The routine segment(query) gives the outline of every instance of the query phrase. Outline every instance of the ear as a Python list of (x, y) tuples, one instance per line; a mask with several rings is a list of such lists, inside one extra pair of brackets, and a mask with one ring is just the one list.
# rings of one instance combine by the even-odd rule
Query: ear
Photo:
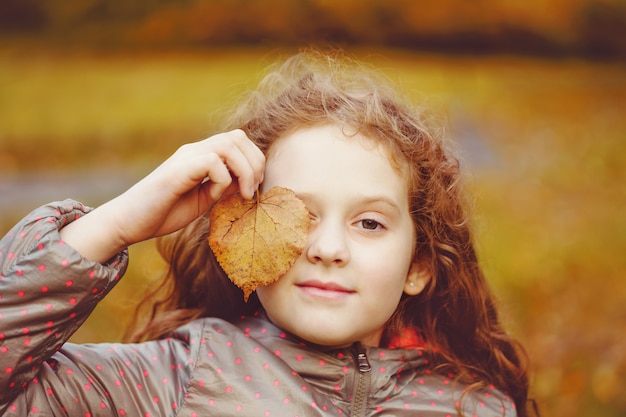
[(410, 296), (414, 296), (421, 293), (431, 279), (431, 272), (426, 268), (418, 262), (414, 262), (411, 266), (405, 282), (404, 293)]

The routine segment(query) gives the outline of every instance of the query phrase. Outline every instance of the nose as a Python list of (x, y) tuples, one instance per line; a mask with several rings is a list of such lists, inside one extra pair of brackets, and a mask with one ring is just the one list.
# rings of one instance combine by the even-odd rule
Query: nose
[(335, 265), (344, 266), (350, 259), (350, 251), (345, 226), (342, 221), (329, 219), (319, 221), (313, 223), (309, 232), (306, 250), (306, 255), (308, 260), (313, 263), (321, 263), (325, 265)]

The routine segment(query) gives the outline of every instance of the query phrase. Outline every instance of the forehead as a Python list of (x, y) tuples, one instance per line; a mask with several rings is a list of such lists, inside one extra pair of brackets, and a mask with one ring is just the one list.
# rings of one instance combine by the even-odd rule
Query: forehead
[(297, 181), (302, 184), (322, 184), (333, 188), (354, 186), (385, 189), (406, 195), (408, 191), (407, 170), (398, 165), (388, 149), (377, 141), (361, 134), (353, 134), (333, 125), (325, 125), (303, 128), (290, 133), (277, 140), (270, 149), (267, 156), (266, 179), (274, 185), (289, 186), (284, 183)]
[[(402, 177), (407, 178), (409, 170), (409, 163), (393, 145), (390, 141), (370, 136), (361, 132), (357, 132), (354, 128), (348, 127), (344, 127), (332, 124), (323, 124), (303, 127), (295, 129), (286, 133), (274, 141), (270, 146), (266, 153), (267, 159), (269, 160), (277, 156), (282, 156), (286, 153), (293, 153), (296, 147), (293, 143), (285, 144), (295, 137), (299, 141), (308, 139), (310, 142), (307, 144), (300, 143), (301, 146), (315, 148), (316, 146), (329, 146), (325, 143), (317, 143), (319, 138), (333, 136), (333, 138), (345, 141), (344, 145), (350, 145), (357, 144), (364, 149), (371, 152), (376, 153), (381, 157)], [(332, 153), (332, 148), (327, 147), (328, 154)]]

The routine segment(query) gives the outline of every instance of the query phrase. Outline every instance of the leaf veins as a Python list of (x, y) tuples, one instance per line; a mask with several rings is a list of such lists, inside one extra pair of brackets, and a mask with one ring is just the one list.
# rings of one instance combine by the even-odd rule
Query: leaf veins
[(282, 187), (273, 187), (255, 200), (245, 200), (237, 193), (215, 203), (210, 214), (210, 225), (209, 244), (220, 265), (233, 283), (243, 290), (246, 302), (251, 293), (259, 287), (275, 282), (290, 269), (302, 252), (306, 243), (310, 220), (306, 207), (293, 191)]

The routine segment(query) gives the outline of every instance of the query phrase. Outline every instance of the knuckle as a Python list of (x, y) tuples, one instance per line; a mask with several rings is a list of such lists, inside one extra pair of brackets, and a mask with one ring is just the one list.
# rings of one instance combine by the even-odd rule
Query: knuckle
[(220, 144), (220, 151), (226, 154), (229, 154), (234, 151), (238, 149), (238, 147), (236, 143), (231, 140), (227, 140)]
[(176, 149), (176, 153), (186, 153), (192, 146), (192, 144), (190, 143), (186, 143), (184, 144), (179, 146), (177, 150)]
[(221, 157), (217, 154), (213, 152), (211, 152), (206, 154), (206, 159), (208, 163), (212, 165), (218, 163), (222, 163), (222, 161)]
[(245, 132), (241, 129), (235, 129), (231, 131), (231, 132), (235, 138), (240, 139), (247, 139), (247, 136)]

